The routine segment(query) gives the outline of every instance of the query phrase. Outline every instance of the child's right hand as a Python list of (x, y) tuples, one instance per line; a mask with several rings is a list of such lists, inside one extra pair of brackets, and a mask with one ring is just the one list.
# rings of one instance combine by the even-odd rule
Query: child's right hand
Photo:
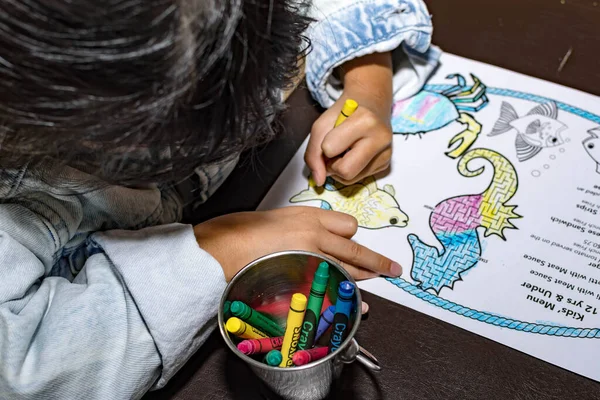
[(270, 211), (235, 213), (215, 218), (194, 227), (196, 238), (201, 248), (213, 256), (221, 265), (228, 282), (242, 268), (254, 260), (271, 253), (288, 250), (302, 250), (322, 254), (337, 261), (357, 280), (375, 277), (382, 275), (393, 277), (401, 276), (402, 270), (399, 264), (350, 240), (357, 231), (357, 222), (355, 218), (346, 214), (309, 207), (293, 206)]

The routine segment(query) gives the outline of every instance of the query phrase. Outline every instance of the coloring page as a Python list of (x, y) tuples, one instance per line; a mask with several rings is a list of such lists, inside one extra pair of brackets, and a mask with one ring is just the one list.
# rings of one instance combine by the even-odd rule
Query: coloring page
[[(392, 121), (394, 135), (391, 171), (346, 187), (329, 179), (323, 187), (315, 187), (303, 160), (306, 143), (301, 147), (258, 208), (262, 210), (298, 205), (320, 207), (352, 214), (360, 222), (355, 240), (403, 265), (403, 275), (395, 279), (379, 278), (359, 282), (360, 288), (600, 382), (600, 100), (597, 96), (445, 53), (439, 69), (419, 94), (393, 104)], [(403, 321), (390, 321), (392, 326)]]

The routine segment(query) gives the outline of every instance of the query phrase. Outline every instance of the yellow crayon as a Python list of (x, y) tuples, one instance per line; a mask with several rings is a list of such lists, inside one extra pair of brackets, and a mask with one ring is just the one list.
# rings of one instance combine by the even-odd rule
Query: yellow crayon
[(335, 127), (339, 126), (344, 121), (353, 114), (358, 107), (358, 103), (355, 101), (351, 99), (347, 99), (344, 104), (344, 105), (338, 117), (334, 126)]
[(269, 336), (263, 332), (250, 325), (236, 317), (232, 317), (227, 320), (226, 325), (226, 329), (231, 333), (239, 337), (246, 339), (257, 339), (268, 338)]
[(295, 293), (292, 297), (288, 314), (286, 328), (281, 350), (281, 353), (283, 357), (280, 367), (290, 367), (294, 365), (292, 358), (297, 349), (298, 343), (300, 337), (302, 325), (307, 303), (307, 297), (301, 293)]

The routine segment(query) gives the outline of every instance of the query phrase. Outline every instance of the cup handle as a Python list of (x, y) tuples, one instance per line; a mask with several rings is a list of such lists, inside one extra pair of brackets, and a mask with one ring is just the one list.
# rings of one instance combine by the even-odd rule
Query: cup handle
[(377, 359), (369, 352), (359, 345), (359, 351), (356, 357), (357, 361), (358, 361), (366, 367), (373, 371), (377, 372), (381, 371), (381, 367)]
[(344, 354), (340, 357), (340, 361), (346, 364), (349, 364), (355, 361), (359, 361), (362, 365), (375, 372), (381, 371), (381, 367), (377, 359), (369, 352), (360, 346), (357, 341), (353, 338), (350, 345)]

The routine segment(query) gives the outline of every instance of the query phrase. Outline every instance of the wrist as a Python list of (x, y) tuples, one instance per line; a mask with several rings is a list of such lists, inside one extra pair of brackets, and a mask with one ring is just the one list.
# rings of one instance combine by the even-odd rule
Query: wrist
[(229, 282), (235, 273), (230, 267), (230, 263), (226, 257), (233, 249), (227, 247), (227, 242), (232, 243), (230, 246), (235, 246), (236, 241), (231, 240), (231, 233), (221, 228), (218, 218), (214, 220), (210, 220), (194, 226), (194, 233), (198, 246), (213, 257), (218, 262), (222, 269), (225, 276), (226, 281)]
[(343, 98), (352, 98), (358, 101), (362, 105), (379, 112), (384, 113), (386, 117), (389, 117), (393, 101), (393, 74), (391, 53), (375, 53), (351, 60), (339, 67), (339, 74), (344, 86)]

